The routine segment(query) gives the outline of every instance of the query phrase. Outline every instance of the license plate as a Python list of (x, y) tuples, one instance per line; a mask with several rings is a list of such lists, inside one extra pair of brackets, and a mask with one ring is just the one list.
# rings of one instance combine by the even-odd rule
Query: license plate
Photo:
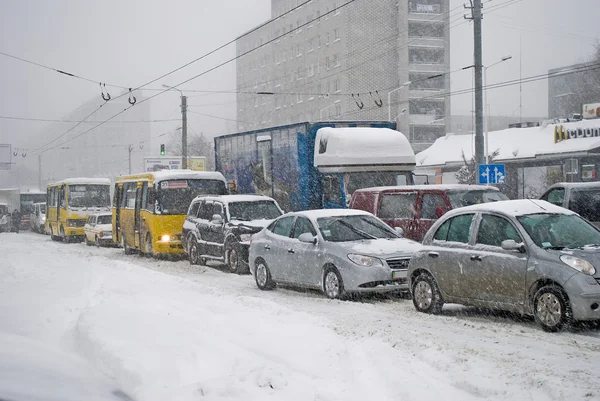
[(408, 273), (404, 270), (405, 271), (392, 271), (392, 279), (397, 279), (406, 278), (406, 273)]

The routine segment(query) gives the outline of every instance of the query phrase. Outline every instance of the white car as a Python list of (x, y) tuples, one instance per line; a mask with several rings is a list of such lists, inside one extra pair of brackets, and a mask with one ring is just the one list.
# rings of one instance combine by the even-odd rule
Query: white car
[(103, 246), (114, 245), (112, 237), (112, 213), (96, 213), (89, 215), (84, 228), (85, 241), (86, 245), (92, 245)]
[(33, 209), (30, 215), (30, 225), (32, 232), (45, 233), (46, 209), (46, 203), (44, 202), (42, 203), (36, 203), (33, 205)]

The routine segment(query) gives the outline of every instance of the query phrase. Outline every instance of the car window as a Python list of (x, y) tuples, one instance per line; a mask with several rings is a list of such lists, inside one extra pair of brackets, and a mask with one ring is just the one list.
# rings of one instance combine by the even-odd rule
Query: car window
[(295, 224), (293, 237), (297, 239), (301, 234), (306, 233), (311, 233), (314, 237), (316, 234), (316, 232), (310, 220), (304, 217), (298, 217)]
[(188, 212), (188, 216), (195, 217), (197, 216), (200, 204), (202, 203), (200, 202), (195, 202), (190, 206), (190, 210)]
[(416, 193), (399, 193), (397, 194), (383, 194), (381, 198), (380, 207), (378, 215), (381, 219), (412, 219), (414, 215), (414, 207), (417, 195)]
[(200, 207), (199, 213), (198, 217), (203, 220), (211, 220), (213, 212), (213, 202), (205, 201), (204, 201)]
[(577, 215), (573, 214), (568, 215), (564, 214), (538, 213), (540, 214), (525, 215), (517, 218), (536, 245), (542, 248), (553, 248), (557, 249), (568, 248), (578, 248), (600, 244), (600, 231), (594, 226), (588, 223)]
[(477, 243), (487, 245), (501, 247), (502, 242), (505, 240), (513, 240), (518, 243), (523, 242), (514, 225), (506, 219), (502, 217), (492, 215), (484, 214), (481, 221), (477, 237)]
[[(221, 203), (215, 202), (213, 208), (213, 212), (212, 214), (221, 215), (219, 216), (224, 217), (223, 209), (223, 205)], [(212, 215), (211, 214), (211, 219), (212, 219)]]
[(591, 222), (600, 222), (600, 189), (596, 189), (576, 190), (572, 190), (569, 202), (568, 208)]
[(464, 215), (460, 215), (452, 218), (447, 221), (439, 228), (434, 237), (436, 240), (453, 242), (468, 243), (469, 241), (469, 233), (474, 214), (466, 214)]
[(548, 201), (548, 202), (558, 206), (562, 206), (564, 201), (565, 192), (565, 188), (558, 188), (553, 190), (552, 190), (543, 197), (542, 199)]
[(291, 236), (290, 235), (295, 216), (289, 216), (287, 217), (281, 218), (281, 219), (277, 221), (273, 230), (273, 233), (279, 235), (287, 237)]
[(448, 191), (447, 195), (453, 208), (457, 208), (477, 204), (508, 200), (509, 198), (501, 192), (496, 190), (481, 190), (456, 190)]
[(111, 224), (112, 222), (112, 215), (101, 215), (103, 216), (98, 216), (95, 221), (98, 223), (96, 224)]
[(385, 223), (373, 216), (369, 215), (351, 215), (347, 216), (336, 216), (317, 218), (317, 225), (323, 237), (326, 241), (337, 242), (369, 240), (380, 238), (398, 238), (398, 235)]
[(446, 204), (444, 199), (442, 195), (436, 194), (425, 194), (422, 196), (421, 211), (421, 219), (428, 219), (435, 220), (439, 217), (436, 216), (436, 208), (441, 207), (445, 208)]

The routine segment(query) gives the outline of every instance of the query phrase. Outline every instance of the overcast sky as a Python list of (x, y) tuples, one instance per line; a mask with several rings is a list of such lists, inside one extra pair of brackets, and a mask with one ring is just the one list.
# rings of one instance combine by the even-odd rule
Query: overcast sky
[[(234, 38), (270, 17), (270, 0), (135, 0), (82, 1), (78, 0), (0, 0), (0, 51), (31, 60), (94, 80), (129, 87), (135, 87), (159, 76)], [(491, 0), (484, 5), (484, 64), (488, 65), (509, 54), (513, 59), (489, 70), (489, 83), (518, 79), (520, 60), (524, 77), (545, 73), (548, 69), (587, 60), (600, 33), (599, 0), (522, 0), (502, 6), (508, 0)], [(0, 115), (34, 118), (61, 119), (76, 107), (100, 94), (98, 86), (17, 61), (0, 55)], [(451, 49), (452, 70), (472, 64), (473, 35), (471, 23), (461, 23), (461, 9), (452, 12)], [(190, 111), (213, 115), (227, 119), (235, 119), (234, 95), (226, 95), (189, 93)], [(16, 147), (32, 146), (28, 142), (46, 123), (15, 121), (0, 119), (0, 143), (11, 143)], [(235, 63), (231, 64), (183, 86), (190, 89), (213, 90), (231, 90), (235, 88)], [(523, 85), (523, 116), (545, 116), (547, 112), (547, 81)], [(519, 115), (519, 87), (489, 91), (489, 101), (494, 115)], [(232, 46), (223, 52), (193, 65), (152, 85), (176, 84), (233, 56), (236, 49)], [(189, 113), (190, 130), (212, 136), (236, 129), (233, 122)], [(169, 92), (152, 100), (151, 117), (155, 119), (178, 118), (179, 92)], [(463, 95), (452, 98), (452, 114), (469, 114), (472, 109), (472, 95)], [(472, 87), (471, 70), (452, 73), (452, 91)], [(153, 124), (153, 134), (177, 128), (178, 122)], [(451, 9), (459, 7), (463, 1), (451, 0)], [(522, 43), (521, 61), (519, 46), (520, 38)]]

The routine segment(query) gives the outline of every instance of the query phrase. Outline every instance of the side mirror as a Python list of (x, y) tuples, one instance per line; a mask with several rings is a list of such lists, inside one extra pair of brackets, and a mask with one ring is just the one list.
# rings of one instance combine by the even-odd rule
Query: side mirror
[(211, 223), (216, 224), (223, 224), (223, 218), (222, 216), (218, 214), (215, 214), (212, 216)]
[(311, 243), (316, 245), (317, 241), (317, 237), (312, 235), (311, 233), (302, 233), (298, 238), (298, 240), (304, 243)]
[(436, 217), (439, 218), (443, 216), (447, 211), (445, 207), (443, 206), (438, 206), (437, 208), (436, 206), (435, 213)]
[(509, 239), (507, 240), (502, 241), (501, 245), (502, 249), (509, 251), (520, 251), (518, 252), (523, 253), (525, 252), (525, 248), (523, 243), (517, 243), (515, 240)]
[(404, 231), (402, 227), (395, 227), (395, 230), (397, 234), (401, 237), (404, 237)]

